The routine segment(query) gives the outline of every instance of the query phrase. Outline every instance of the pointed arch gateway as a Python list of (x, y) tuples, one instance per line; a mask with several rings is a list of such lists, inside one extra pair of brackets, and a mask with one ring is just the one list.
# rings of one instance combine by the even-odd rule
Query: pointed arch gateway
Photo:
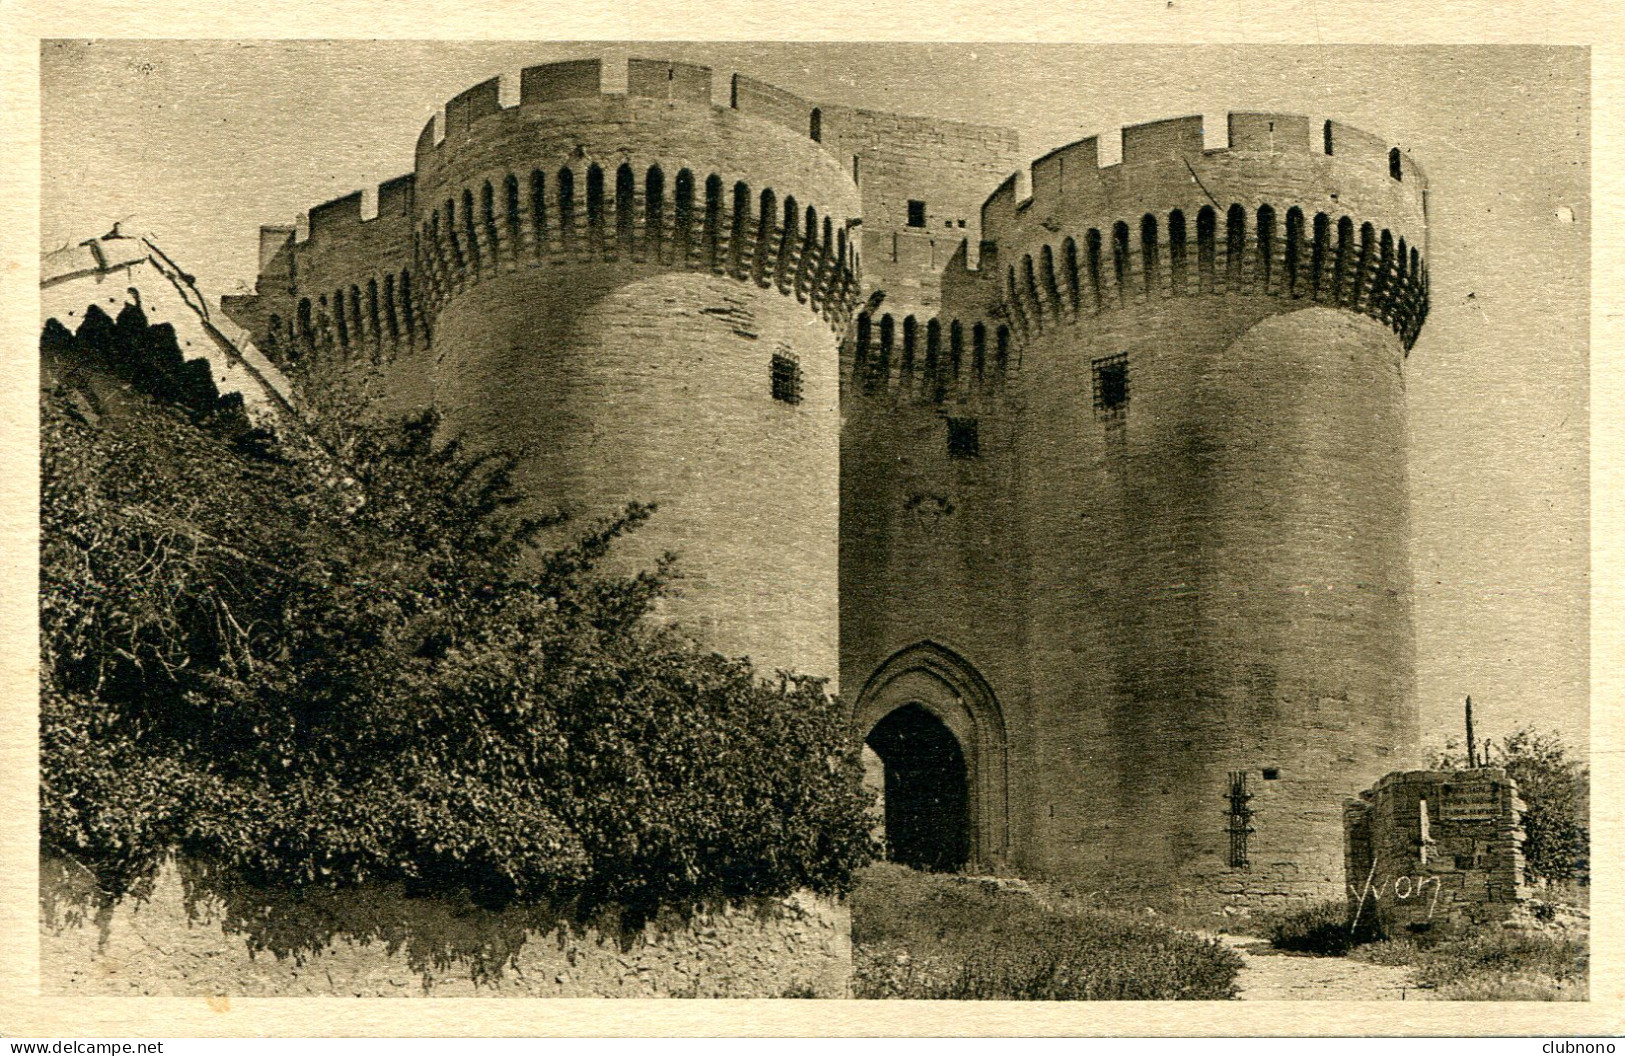
[(855, 730), (884, 766), (887, 856), (902, 863), (937, 870), (955, 870), (968, 866), (990, 870), (1005, 865), (1009, 854), (1008, 795), (1005, 720), (993, 690), (972, 665), (950, 649), (927, 640), (898, 651), (874, 672), (859, 695), (853, 717)]

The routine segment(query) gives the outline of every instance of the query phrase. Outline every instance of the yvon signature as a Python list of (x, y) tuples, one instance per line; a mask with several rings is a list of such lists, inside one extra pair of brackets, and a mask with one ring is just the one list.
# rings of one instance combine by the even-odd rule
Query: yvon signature
[(1358, 898), (1357, 909), (1350, 926), (1352, 932), (1357, 926), (1363, 909), (1368, 899), (1380, 902), (1385, 893), (1400, 901), (1408, 901), (1415, 898), (1422, 898), (1431, 884), (1431, 893), (1426, 920), (1431, 920), (1442, 890), (1442, 882), (1438, 876), (1415, 876), (1403, 875), (1373, 886), (1375, 867), (1374, 863), (1365, 883), (1363, 891), (1355, 887), (1352, 883), (1348, 885), (1349, 892)]

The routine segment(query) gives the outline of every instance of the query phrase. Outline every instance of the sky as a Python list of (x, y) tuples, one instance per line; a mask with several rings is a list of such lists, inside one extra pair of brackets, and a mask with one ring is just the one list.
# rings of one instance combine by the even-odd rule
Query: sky
[(1227, 110), (1294, 112), (1347, 122), (1409, 150), (1429, 175), (1431, 315), (1407, 363), (1419, 695), (1425, 743), (1438, 744), (1459, 731), (1463, 696), (1471, 693), (1479, 735), (1499, 739), (1524, 724), (1557, 733), (1578, 750), (1589, 745), (1588, 347), (1590, 227), (1589, 54), (1581, 48), (875, 44), (605, 43), (121, 40), (43, 43), (41, 55), (41, 251), (104, 233), (116, 221), (147, 233), (214, 294), (252, 288), (259, 224), (288, 223), (310, 206), (410, 171), (417, 133), (449, 97), (487, 77), (558, 59), (600, 57), (613, 68), (629, 55), (704, 63), (717, 69), (719, 101), (729, 72), (743, 72), (817, 101), (1013, 127), (1028, 159), (1089, 135), (1101, 134), (1102, 165), (1117, 160), (1117, 127), (1176, 115), (1205, 114), (1209, 146), (1222, 145)]

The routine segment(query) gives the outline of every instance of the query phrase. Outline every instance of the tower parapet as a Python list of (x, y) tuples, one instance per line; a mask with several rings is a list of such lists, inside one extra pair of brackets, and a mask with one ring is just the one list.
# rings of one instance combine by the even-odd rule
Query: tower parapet
[(1400, 334), (1407, 348), (1416, 340), (1427, 311), (1426, 176), (1410, 156), (1363, 132), (1327, 120), (1315, 138), (1308, 118), (1290, 114), (1232, 113), (1228, 147), (1207, 149), (1200, 117), (1180, 118), (1122, 129), (1122, 162), (1101, 168), (1094, 137), (1055, 150), (1031, 165), (1031, 196), (1018, 202), (1016, 177), (1006, 180), (982, 207), (983, 237), (997, 241), (1004, 258), (1004, 300), (1021, 335), (1155, 300), (1195, 295), (1253, 292), (1333, 306), (1373, 317)]
[(848, 234), (860, 215), (852, 178), (809, 137), (755, 116), (755, 105), (712, 106), (709, 67), (632, 59), (625, 94), (600, 91), (601, 69), (597, 60), (532, 67), (522, 72), (518, 105), (501, 107), (499, 78), (484, 82), (451, 99), (440, 119), (426, 125), (418, 144), (417, 238), (435, 308), (481, 279), (516, 268), (600, 261), (659, 266), (726, 276), (791, 295), (843, 331), (857, 290), (856, 255)]
[(291, 226), (262, 226), (260, 237), (261, 268), (255, 294), (222, 298), (222, 309), (263, 343), (268, 354), (286, 365), (304, 361), (307, 368), (337, 368), (358, 357), (371, 364), (387, 361), (428, 345), (426, 306), (415, 285), (412, 222), (415, 178), (409, 173), (381, 183), (375, 190), (376, 211), (372, 217), (363, 216), (364, 191), (358, 190), (310, 208), (303, 237)]

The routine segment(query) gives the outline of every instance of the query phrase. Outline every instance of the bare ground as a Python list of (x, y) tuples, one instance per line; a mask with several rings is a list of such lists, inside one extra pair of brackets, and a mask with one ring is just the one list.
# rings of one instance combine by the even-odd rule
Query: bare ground
[(1240, 1000), (1268, 1001), (1279, 1000), (1330, 1000), (1353, 1001), (1384, 1000), (1430, 1000), (1430, 991), (1418, 989), (1409, 967), (1370, 964), (1345, 958), (1291, 953), (1273, 949), (1267, 941), (1247, 936), (1224, 934), (1216, 937), (1239, 953), (1246, 962), (1237, 980)]

